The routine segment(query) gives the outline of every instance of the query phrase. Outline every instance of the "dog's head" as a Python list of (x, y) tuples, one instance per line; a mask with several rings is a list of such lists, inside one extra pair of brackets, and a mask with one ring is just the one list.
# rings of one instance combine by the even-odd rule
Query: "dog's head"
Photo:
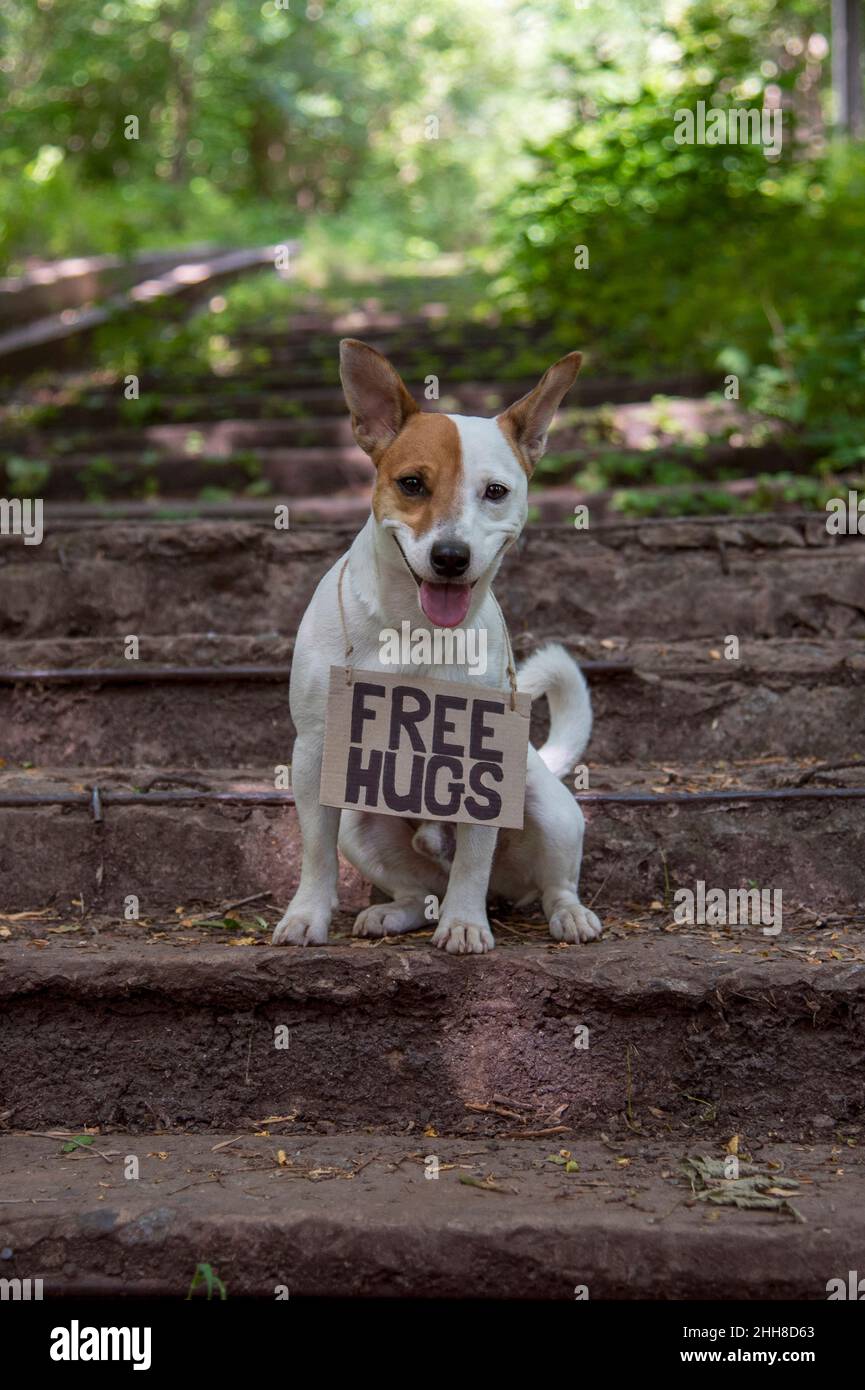
[(576, 378), (582, 355), (573, 351), (550, 367), (535, 388), (494, 419), (421, 412), (388, 359), (369, 346), (352, 338), (340, 343), (341, 378), (357, 443), (370, 455), (377, 468), (372, 507), (378, 527), (391, 534), (417, 584), (419, 604), (427, 619), (437, 627), (455, 627), (464, 621), (471, 605), (473, 588), (481, 581), (489, 583), (507, 546), (518, 536), (526, 521), (528, 481), (545, 448), (547, 433), (558, 405)]

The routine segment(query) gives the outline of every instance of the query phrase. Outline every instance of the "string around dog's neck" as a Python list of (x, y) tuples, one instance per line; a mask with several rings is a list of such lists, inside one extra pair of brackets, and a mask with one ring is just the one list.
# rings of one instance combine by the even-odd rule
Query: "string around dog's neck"
[[(354, 645), (350, 642), (343, 598), (343, 584), (350, 557), (346, 556), (338, 576), (338, 604), (344, 643), (346, 684), (350, 686), (353, 682), (354, 676), (351, 658), (354, 652)], [(506, 621), (496, 596), (490, 591), (491, 596), (499, 614), (505, 641), (507, 662), (506, 670), (510, 686), (510, 709), (516, 711), (517, 683), (513, 651)]]

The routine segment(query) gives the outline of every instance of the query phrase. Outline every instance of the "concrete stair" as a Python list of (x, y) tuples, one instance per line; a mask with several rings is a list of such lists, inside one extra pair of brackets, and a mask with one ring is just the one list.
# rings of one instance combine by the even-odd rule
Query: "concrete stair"
[[(61, 1154), (62, 1137), (0, 1139), (5, 1174), (24, 1204), (0, 1209), (0, 1238), (16, 1252), (7, 1269), (20, 1277), (39, 1269), (47, 1296), (184, 1296), (203, 1255), (224, 1283), (229, 1297), (421, 1298), (501, 1300), (652, 1299), (660, 1286), (673, 1299), (824, 1299), (828, 1280), (856, 1267), (862, 1245), (865, 1180), (859, 1163), (839, 1178), (835, 1153), (829, 1145), (767, 1143), (760, 1156), (798, 1184), (795, 1205), (806, 1225), (776, 1213), (718, 1208), (693, 1200), (674, 1145), (630, 1138), (608, 1148), (597, 1142), (575, 1147), (580, 1171), (570, 1174), (547, 1160), (558, 1141), (443, 1141), (410, 1134), (389, 1138), (361, 1134), (305, 1138), (230, 1132), (191, 1136), (152, 1132), (97, 1137), (93, 1146), (113, 1155), (106, 1162), (92, 1153)], [(139, 1159), (140, 1177), (125, 1181), (122, 1166), (129, 1156)], [(437, 1179), (427, 1179), (430, 1155), (440, 1161)]]
[[(0, 752), (8, 766), (44, 764), (52, 768), (137, 766), (207, 768), (216, 753), (227, 765), (273, 767), (294, 735), (286, 696), (294, 639), (273, 632), (251, 637), (213, 632), (148, 636), (139, 662), (124, 661), (116, 636), (11, 640), (0, 644)], [(653, 781), (664, 781), (663, 763), (682, 756), (681, 724), (688, 726), (688, 758), (707, 766), (727, 763), (732, 749), (739, 759), (803, 762), (792, 777), (823, 786), (841, 774), (838, 729), (847, 731), (851, 768), (865, 756), (865, 653), (861, 639), (774, 637), (745, 642), (740, 659), (727, 661), (708, 636), (700, 640), (564, 638), (564, 643), (583, 666), (590, 684), (595, 720), (591, 746), (591, 763), (640, 764), (654, 768)], [(541, 743), (549, 727), (545, 704), (532, 711), (532, 739)], [(529, 633), (514, 642), (517, 660), (531, 652), (537, 639)]]
[[(564, 524), (576, 494), (553, 487), (533, 500), (549, 524), (532, 524), (496, 584), (519, 657), (546, 640), (562, 640), (587, 669), (597, 721), (590, 750), (583, 894), (606, 923), (604, 939), (579, 949), (553, 943), (539, 914), (494, 903), (495, 952), (468, 960), (431, 950), (428, 932), (376, 942), (351, 937), (352, 915), (369, 901), (369, 886), (345, 865), (331, 946), (315, 950), (272, 949), (269, 936), (298, 878), (301, 845), (292, 795), (274, 789), (274, 767), (291, 762), (287, 683), (297, 625), (319, 578), (348, 546), (366, 506), (370, 469), (353, 448), (333, 370), (336, 337), (352, 332), (405, 359), (409, 380), (442, 371), (442, 407), (491, 414), (533, 381), (470, 374), (508, 345), (519, 368), (531, 334), (369, 309), (361, 316), (301, 316), (282, 334), (238, 333), (239, 366), (223, 378), (148, 377), (135, 420), (116, 387), (68, 380), (33, 388), (34, 420), (10, 407), (0, 422), (7, 457), (50, 458), (43, 545), (0, 544), (0, 1050), (0, 1247), (13, 1251), (3, 1275), (44, 1278), (50, 1294), (184, 1294), (200, 1260), (211, 1262), (234, 1296), (384, 1297), (573, 1300), (577, 1285), (596, 1298), (825, 1298), (827, 1281), (861, 1265), (865, 891), (862, 886), (865, 798), (865, 536), (829, 537), (821, 514), (621, 522), (598, 494), (587, 533)], [(683, 376), (665, 383), (587, 380), (559, 441), (587, 456), (610, 447), (608, 405), (618, 403), (624, 477), (655, 427), (648, 396), (707, 389)], [(697, 883), (783, 891), (782, 934), (675, 921), (674, 893)], [(736, 1149), (776, 1188), (757, 1210), (718, 1205), (694, 1194), (681, 1162)], [(731, 488), (730, 450), (705, 449), (705, 484)], [(227, 498), (196, 518), (196, 492), (212, 482)], [(273, 504), (291, 503), (292, 529), (274, 531)], [(681, 428), (698, 428), (693, 402), (679, 402)], [(236, 496), (263, 481), (276, 490), (269, 499)], [(123, 659), (127, 635), (140, 637), (140, 661)], [(545, 737), (546, 709), (536, 709), (532, 738)], [(141, 1161), (137, 1180), (123, 1176), (127, 1154)], [(94, 1144), (61, 1151), (88, 1127)], [(739, 638), (739, 659), (724, 657), (729, 634)], [(93, 486), (113, 503), (98, 517)]]
[[(300, 864), (300, 830), (289, 792), (274, 790), (274, 770), (271, 769), (88, 768), (3, 770), (0, 776), (0, 859), (7, 910), (66, 906), (81, 894), (89, 905), (117, 917), (128, 894), (136, 894), (147, 911), (269, 891), (286, 902), (297, 886)], [(865, 763), (803, 786), (801, 764), (739, 762), (735, 767), (589, 767), (590, 791), (580, 794), (588, 824), (582, 876), (583, 888), (600, 914), (671, 897), (672, 891), (701, 879), (707, 884), (780, 889), (786, 903), (844, 911), (865, 922), (861, 862), (851, 854), (865, 812)], [(366, 890), (352, 870), (345, 869), (342, 905), (356, 911), (367, 904)], [(275, 766), (289, 763), (290, 742), (274, 740)]]
[[(828, 536), (823, 518), (809, 520), (763, 517), (750, 522), (685, 520), (612, 524), (587, 531), (541, 526), (529, 528), (504, 561), (496, 589), (515, 638), (584, 635), (606, 639), (654, 637), (660, 641), (704, 637), (716, 644), (732, 633), (742, 641), (778, 637), (856, 638), (865, 635), (865, 536)], [(294, 632), (321, 576), (350, 545), (354, 529), (303, 525), (284, 532), (251, 523), (211, 522), (53, 526), (48, 509), (42, 545), (6, 544), (0, 574), (0, 639), (222, 631), (251, 633)]]

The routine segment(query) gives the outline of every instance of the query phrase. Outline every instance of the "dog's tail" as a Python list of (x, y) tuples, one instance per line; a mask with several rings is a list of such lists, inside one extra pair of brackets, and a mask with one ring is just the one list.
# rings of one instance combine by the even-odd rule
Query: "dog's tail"
[(536, 652), (523, 663), (517, 674), (518, 690), (528, 692), (534, 699), (546, 693), (550, 709), (550, 729), (548, 739), (538, 751), (542, 760), (555, 776), (561, 777), (571, 770), (588, 743), (592, 725), (592, 713), (589, 691), (582, 671), (560, 644), (549, 644)]

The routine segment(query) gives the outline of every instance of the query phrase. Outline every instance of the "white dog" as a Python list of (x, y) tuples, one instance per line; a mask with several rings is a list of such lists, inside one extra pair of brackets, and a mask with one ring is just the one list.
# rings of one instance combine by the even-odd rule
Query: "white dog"
[[(356, 440), (377, 466), (371, 516), (348, 551), (323, 577), (303, 618), (295, 644), (289, 699), (297, 733), (291, 777), (304, 842), (300, 886), (273, 935), (274, 944), (324, 944), (337, 901), (337, 849), (392, 901), (367, 907), (355, 920), (354, 934), (369, 936), (404, 933), (426, 926), (425, 899), (432, 894), (441, 904), (432, 943), (451, 952), (486, 952), (495, 945), (487, 917), (487, 892), (523, 904), (539, 898), (553, 939), (569, 943), (599, 937), (602, 925), (578, 897), (584, 823), (581, 809), (560, 779), (582, 754), (591, 730), (590, 700), (582, 673), (561, 646), (551, 645), (533, 655), (518, 671), (518, 687), (535, 698), (547, 693), (551, 714), (550, 736), (540, 751), (529, 746), (523, 830), (501, 830), (474, 824), (423, 822), (320, 805), (319, 792), (330, 666), (346, 664), (346, 633), (350, 638), (354, 669), (380, 670), (381, 634), (409, 617), (417, 628), (473, 627), (488, 634), (488, 667), (482, 683), (508, 690), (508, 651), (503, 622), (490, 588), (504, 552), (526, 525), (528, 478), (543, 452), (554, 413), (579, 371), (581, 355), (573, 352), (553, 365), (534, 389), (493, 420), (420, 411), (388, 359), (366, 344), (348, 338), (341, 343), (341, 377)], [(465, 665), (400, 668), (417, 677), (472, 681)]]

